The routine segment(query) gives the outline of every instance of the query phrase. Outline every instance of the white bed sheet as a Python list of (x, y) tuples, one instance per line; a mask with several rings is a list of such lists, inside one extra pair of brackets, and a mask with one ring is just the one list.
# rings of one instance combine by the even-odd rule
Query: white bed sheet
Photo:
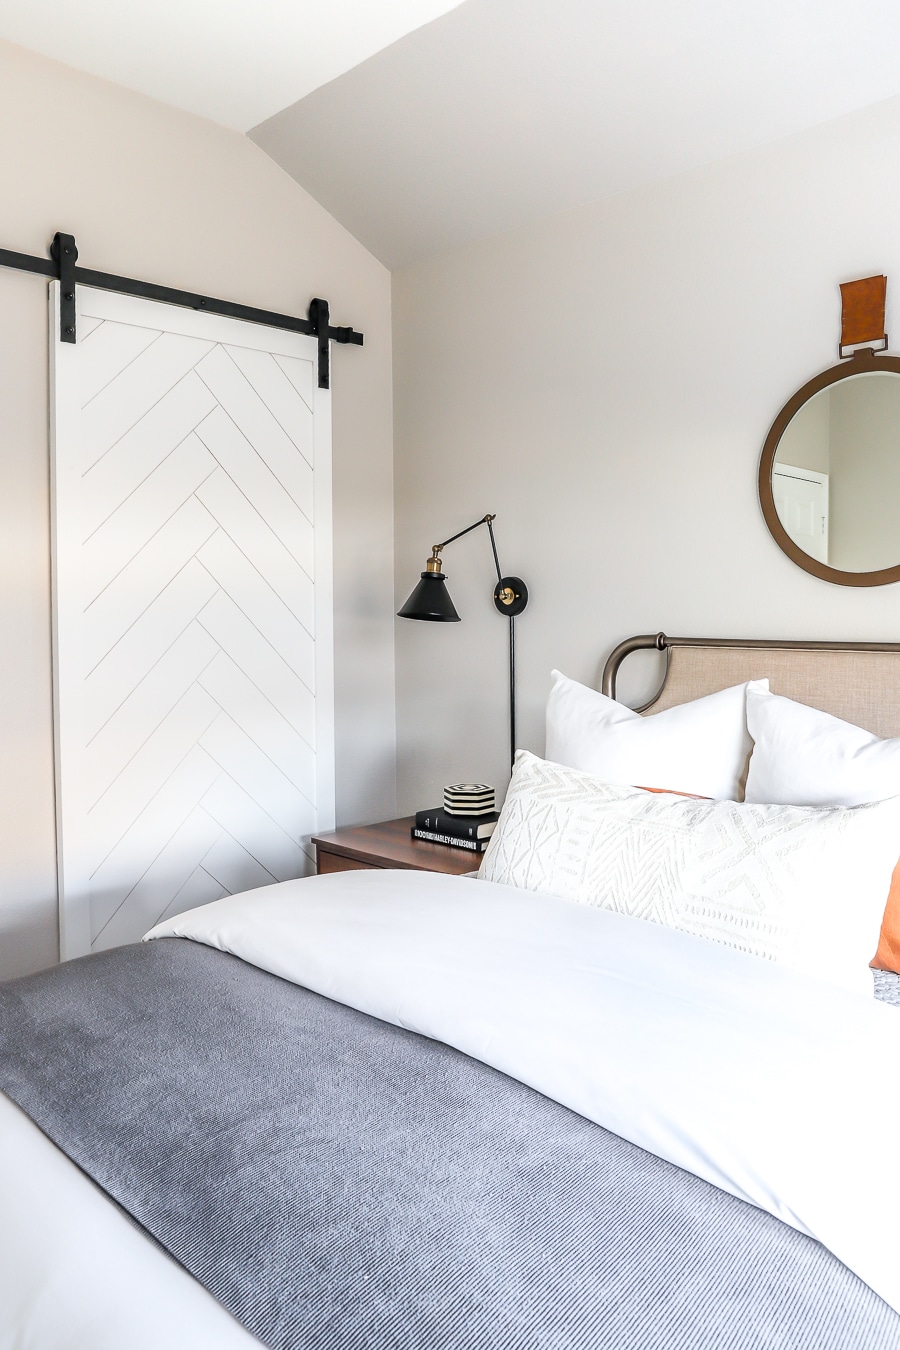
[(113, 1203), (4, 1094), (0, 1093), (0, 1350), (259, 1350), (260, 1343), (237, 1323), (206, 1290), (137, 1229)]

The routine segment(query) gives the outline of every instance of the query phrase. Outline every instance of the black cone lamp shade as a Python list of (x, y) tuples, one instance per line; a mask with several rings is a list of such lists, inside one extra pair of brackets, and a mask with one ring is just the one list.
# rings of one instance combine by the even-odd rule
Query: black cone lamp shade
[(420, 580), (401, 609), (397, 616), (411, 619), (438, 622), (460, 622), (460, 617), (455, 608), (446, 586), (446, 576), (442, 573), (428, 570), (421, 573)]
[(504, 577), (501, 571), (492, 526), (495, 517), (489, 514), (444, 542), (435, 546), (418, 583), (403, 606), (398, 612), (398, 617), (436, 622), (459, 622), (460, 618), (447, 590), (445, 577), (441, 570), (440, 554), (444, 547), (483, 524), (488, 526), (497, 579), (493, 594), (495, 608), (509, 620), (509, 702), (510, 724), (510, 759), (514, 761), (516, 742), (515, 644), (515, 618), (525, 609), (528, 599), (527, 587), (519, 577)]

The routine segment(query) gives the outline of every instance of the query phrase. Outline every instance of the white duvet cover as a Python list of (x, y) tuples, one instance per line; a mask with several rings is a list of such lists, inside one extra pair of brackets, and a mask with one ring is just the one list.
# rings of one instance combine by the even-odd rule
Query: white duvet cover
[(5, 1096), (0, 1092), (0, 1349), (5, 1350), (259, 1350), (260, 1343), (237, 1323), (201, 1285), (153, 1243)]
[[(344, 873), (276, 885), (195, 910), (157, 927), (152, 936), (179, 935), (209, 944), (361, 1010), (459, 1047), (658, 1154), (769, 1211), (820, 1240), (900, 1312), (900, 1241), (893, 1218), (900, 1203), (900, 1174), (893, 1164), (898, 1106), (894, 1069), (900, 1050), (900, 1014), (893, 1008), (709, 942), (637, 920), (484, 882), (419, 873), (373, 871)], [(248, 1350), (256, 1344), (190, 1277), (146, 1238), (0, 1093), (0, 1350)]]
[(652, 923), (487, 882), (422, 873), (361, 870), (290, 882), (219, 901), (160, 924), (148, 937), (181, 936), (206, 943), (369, 1014), (448, 1043), (533, 1087), (624, 1137), (770, 1213), (819, 1240), (900, 1313), (900, 1170), (894, 1165), (899, 1114), (900, 1017), (895, 1009), (758, 958)]

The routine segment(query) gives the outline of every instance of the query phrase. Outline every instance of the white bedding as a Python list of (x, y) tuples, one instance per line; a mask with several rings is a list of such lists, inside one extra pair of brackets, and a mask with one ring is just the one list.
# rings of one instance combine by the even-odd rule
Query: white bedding
[(259, 1342), (238, 1324), (208, 1292), (152, 1242), (4, 1095), (0, 1092), (0, 1350), (259, 1350)]
[[(178, 935), (201, 941), (368, 1013), (449, 1043), (818, 1239), (900, 1312), (900, 1242), (894, 1216), (900, 1207), (900, 1171), (894, 1164), (900, 1100), (894, 1067), (900, 1060), (900, 1019), (893, 1008), (765, 961), (652, 923), (489, 883), (432, 874), (381, 871), (343, 873), (286, 883), (222, 900), (164, 922), (150, 936)], [(871, 1108), (876, 1083), (880, 1105)]]
[[(271, 886), (178, 916), (153, 930), (205, 942), (366, 1012), (450, 1043), (818, 1238), (900, 1311), (900, 1252), (894, 1214), (900, 1201), (900, 1176), (893, 1165), (898, 1099), (892, 1070), (900, 1051), (900, 1018), (894, 1009), (772, 964), (654, 924), (485, 882), (420, 873), (376, 871), (337, 874)], [(5, 1097), (0, 1097), (0, 1350), (188, 1350), (247, 1350), (256, 1343), (192, 1279), (139, 1232)], [(879, 1110), (869, 1109), (877, 1082)]]

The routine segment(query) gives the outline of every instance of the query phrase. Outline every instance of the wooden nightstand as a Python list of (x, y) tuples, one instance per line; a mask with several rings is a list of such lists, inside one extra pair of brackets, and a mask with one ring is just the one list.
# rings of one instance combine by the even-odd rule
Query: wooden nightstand
[(341, 828), (332, 833), (311, 838), (316, 850), (317, 873), (321, 874), (347, 870), (396, 868), (437, 872), (457, 875), (478, 869), (483, 855), (479, 853), (414, 839), (409, 834), (414, 821), (413, 816), (366, 826)]

